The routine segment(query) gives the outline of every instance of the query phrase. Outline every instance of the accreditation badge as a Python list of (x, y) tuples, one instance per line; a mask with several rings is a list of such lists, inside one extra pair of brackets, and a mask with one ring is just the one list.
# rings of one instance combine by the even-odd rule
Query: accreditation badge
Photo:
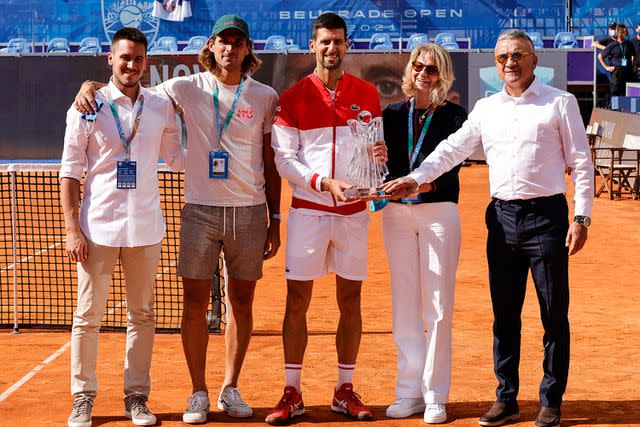
[(229, 153), (225, 151), (211, 151), (209, 158), (209, 178), (214, 179), (228, 179), (228, 167)]
[(137, 161), (117, 161), (117, 189), (136, 189)]
[(621, 61), (621, 65), (622, 67), (626, 67), (628, 63), (628, 62), (627, 58), (622, 58)]

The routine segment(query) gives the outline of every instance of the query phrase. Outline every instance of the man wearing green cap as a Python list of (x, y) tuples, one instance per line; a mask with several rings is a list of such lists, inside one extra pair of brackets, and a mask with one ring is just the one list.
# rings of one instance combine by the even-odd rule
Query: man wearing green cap
[[(206, 318), (210, 296), (211, 280), (215, 273), (219, 253), (223, 248), (228, 276), (227, 290), (230, 307), (226, 332), (226, 368), (224, 382), (218, 400), (218, 407), (233, 417), (250, 417), (253, 412), (238, 393), (237, 382), (252, 332), (252, 305), (256, 281), (262, 277), (262, 263), (275, 255), (280, 245), (280, 179), (276, 170), (271, 145), (271, 128), (278, 97), (273, 89), (252, 79), (250, 75), (258, 69), (262, 62), (252, 53), (252, 43), (246, 21), (237, 15), (224, 15), (215, 24), (211, 36), (199, 54), (199, 61), (207, 71), (166, 81), (156, 88), (171, 98), (176, 108), (182, 111), (188, 135), (187, 157), (185, 171), (185, 204), (181, 215), (180, 250), (177, 270), (183, 281), (184, 293), (184, 308), (182, 322), (182, 342), (193, 386), (193, 394), (188, 400), (189, 406), (182, 416), (185, 423), (201, 423), (206, 421), (210, 406), (205, 376), (208, 333)], [(76, 107), (82, 111), (89, 111), (96, 91), (93, 83), (85, 84), (76, 98)]]

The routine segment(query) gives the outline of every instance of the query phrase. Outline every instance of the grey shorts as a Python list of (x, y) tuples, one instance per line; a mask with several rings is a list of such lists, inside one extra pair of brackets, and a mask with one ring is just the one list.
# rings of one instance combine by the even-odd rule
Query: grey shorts
[(265, 204), (245, 207), (221, 207), (191, 204), (187, 203), (183, 208), (181, 214), (180, 245), (177, 272), (179, 276), (192, 279), (211, 279), (215, 273), (220, 251), (223, 250), (228, 276), (235, 279), (253, 281), (261, 279), (265, 243), (267, 232), (267, 212)]

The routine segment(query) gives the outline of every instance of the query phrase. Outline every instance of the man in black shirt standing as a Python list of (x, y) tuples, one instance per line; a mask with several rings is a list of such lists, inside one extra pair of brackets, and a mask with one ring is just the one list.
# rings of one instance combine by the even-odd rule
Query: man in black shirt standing
[[(611, 96), (624, 96), (625, 92), (626, 82), (632, 81), (632, 66), (636, 52), (633, 44), (625, 39), (628, 33), (627, 27), (623, 24), (618, 24), (616, 32), (616, 42), (610, 44), (598, 55), (598, 59), (604, 68), (611, 73), (610, 85), (611, 91)], [(608, 64), (604, 61), (608, 58)]]

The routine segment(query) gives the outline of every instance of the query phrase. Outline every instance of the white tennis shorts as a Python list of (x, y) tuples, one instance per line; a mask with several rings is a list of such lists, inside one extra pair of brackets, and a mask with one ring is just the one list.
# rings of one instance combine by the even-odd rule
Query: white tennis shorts
[(287, 221), (286, 256), (286, 278), (293, 280), (313, 280), (332, 272), (348, 280), (365, 280), (367, 275), (368, 227), (369, 221), (368, 213), (364, 212), (348, 216), (328, 215), (312, 215), (296, 213), (296, 209), (291, 209)]

